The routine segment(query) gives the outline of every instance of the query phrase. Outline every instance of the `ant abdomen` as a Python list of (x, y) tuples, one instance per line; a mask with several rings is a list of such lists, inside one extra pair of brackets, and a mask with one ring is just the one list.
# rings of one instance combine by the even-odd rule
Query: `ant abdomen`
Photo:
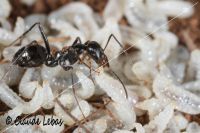
[(12, 62), (14, 62), (12, 63), (21, 67), (38, 67), (45, 63), (47, 57), (47, 53), (46, 49), (42, 46), (37, 44), (37, 42), (35, 41), (33, 42), (32, 43), (28, 45), (23, 47), (17, 51), (13, 58)]

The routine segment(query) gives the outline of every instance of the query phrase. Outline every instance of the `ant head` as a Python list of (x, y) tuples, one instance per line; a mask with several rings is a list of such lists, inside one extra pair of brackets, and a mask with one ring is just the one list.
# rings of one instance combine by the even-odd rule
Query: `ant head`
[(38, 45), (28, 45), (27, 47), (23, 47), (16, 52), (14, 56), (12, 61), (14, 65), (18, 65), (22, 67), (37, 67), (41, 65), (45, 62), (47, 57), (47, 53), (46, 49), (42, 46)]
[(104, 52), (104, 51), (98, 43), (94, 41), (90, 41), (92, 42), (88, 42), (87, 45), (88, 49), (87, 47), (87, 52), (92, 59), (99, 65), (105, 67), (107, 67), (105, 66), (109, 67), (108, 59)]

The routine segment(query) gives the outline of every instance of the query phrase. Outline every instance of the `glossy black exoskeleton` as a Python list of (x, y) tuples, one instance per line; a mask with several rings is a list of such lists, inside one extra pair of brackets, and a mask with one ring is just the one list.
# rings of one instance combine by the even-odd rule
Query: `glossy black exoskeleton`
[[(51, 52), (48, 40), (44, 33), (43, 29), (40, 24), (41, 23), (36, 23), (30, 27), (27, 31), (12, 43), (12, 44), (19, 40), (20, 40), (33, 28), (37, 25), (38, 25), (41, 35), (44, 41), (45, 47), (42, 46), (37, 43), (37, 41), (33, 41), (29, 44), (28, 45), (23, 47), (16, 52), (13, 58), (12, 63), (21, 67), (37, 67), (43, 64), (50, 67), (54, 67), (58, 65), (59, 65), (66, 71), (73, 69), (73, 65), (82, 59), (79, 58), (84, 54), (88, 56), (92, 59), (100, 66), (106, 67), (105, 66), (109, 67), (109, 64), (108, 59), (105, 53), (104, 52), (109, 42), (112, 37), (116, 40), (121, 47), (123, 46), (120, 43), (113, 34), (110, 35), (106, 45), (104, 49), (101, 48), (100, 44), (95, 41), (88, 41), (84, 43), (82, 43), (79, 37), (77, 37), (71, 46), (62, 49), (57, 51), (53, 54)], [(123, 84), (117, 75), (112, 71), (122, 84), (126, 93), (126, 97), (127, 97), (127, 93), (125, 88)]]

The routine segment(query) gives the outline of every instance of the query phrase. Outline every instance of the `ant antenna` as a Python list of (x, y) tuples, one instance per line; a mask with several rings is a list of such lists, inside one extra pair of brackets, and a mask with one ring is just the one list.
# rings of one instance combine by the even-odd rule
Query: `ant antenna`
[(73, 73), (71, 71), (72, 84), (73, 94), (75, 99), (80, 111), (81, 111), (82, 115), (84, 118), (85, 119), (86, 119), (85, 115), (84, 115), (80, 105), (76, 96), (76, 92), (74, 86)]

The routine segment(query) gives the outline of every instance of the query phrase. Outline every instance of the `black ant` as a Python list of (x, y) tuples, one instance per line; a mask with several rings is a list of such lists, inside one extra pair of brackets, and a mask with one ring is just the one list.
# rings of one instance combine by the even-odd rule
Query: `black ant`
[[(59, 65), (66, 71), (73, 69), (73, 65), (79, 61), (81, 61), (81, 57), (84, 54), (88, 56), (92, 59), (100, 66), (106, 67), (105, 66), (109, 67), (109, 64), (108, 59), (104, 52), (109, 42), (112, 37), (116, 40), (121, 47), (123, 46), (120, 43), (113, 34), (110, 35), (106, 45), (104, 49), (101, 48), (100, 44), (95, 41), (88, 41), (84, 43), (82, 43), (80, 38), (78, 36), (75, 40), (72, 45), (68, 47), (61, 50), (59, 50), (52, 54), (51, 52), (49, 43), (47, 38), (45, 34), (44, 33), (43, 29), (39, 22), (34, 24), (26, 31), (23, 34), (10, 44), (11, 45), (20, 40), (20, 41), (24, 38), (27, 33), (31, 31), (34, 27), (38, 25), (38, 27), (45, 45), (45, 47), (41, 46), (37, 41), (33, 41), (27, 45), (18, 50), (15, 54), (12, 61), (12, 64), (17, 65), (21, 67), (38, 67), (44, 64), (49, 67), (54, 67)], [(125, 91), (126, 97), (127, 99), (128, 95), (126, 89), (124, 85), (118, 76), (111, 70), (115, 76), (119, 79), (123, 86)], [(72, 77), (72, 87), (73, 85), (73, 75), (71, 75)]]
[[(50, 67), (54, 67), (58, 65), (59, 65), (66, 71), (73, 69), (73, 65), (79, 61), (80, 61), (80, 56), (84, 53), (90, 57), (100, 66), (105, 66), (109, 67), (109, 64), (108, 59), (104, 52), (109, 43), (110, 39), (113, 37), (118, 43), (122, 48), (122, 46), (120, 43), (113, 34), (110, 35), (106, 45), (104, 49), (102, 49), (100, 45), (95, 41), (88, 41), (83, 44), (78, 36), (70, 47), (64, 48), (60, 51), (57, 51), (53, 54), (51, 54), (49, 43), (47, 38), (45, 34), (44, 33), (43, 29), (40, 24), (41, 23), (35, 23), (22, 35), (11, 44), (11, 45), (18, 40), (21, 39), (31, 30), (37, 25), (38, 25), (41, 34), (45, 44), (45, 47), (42, 46), (38, 44), (35, 40), (33, 41), (29, 44), (23, 47), (16, 52), (13, 58), (12, 63), (21, 67), (37, 67), (42, 65), (43, 64)], [(127, 98), (127, 93), (125, 88), (126, 96)]]

